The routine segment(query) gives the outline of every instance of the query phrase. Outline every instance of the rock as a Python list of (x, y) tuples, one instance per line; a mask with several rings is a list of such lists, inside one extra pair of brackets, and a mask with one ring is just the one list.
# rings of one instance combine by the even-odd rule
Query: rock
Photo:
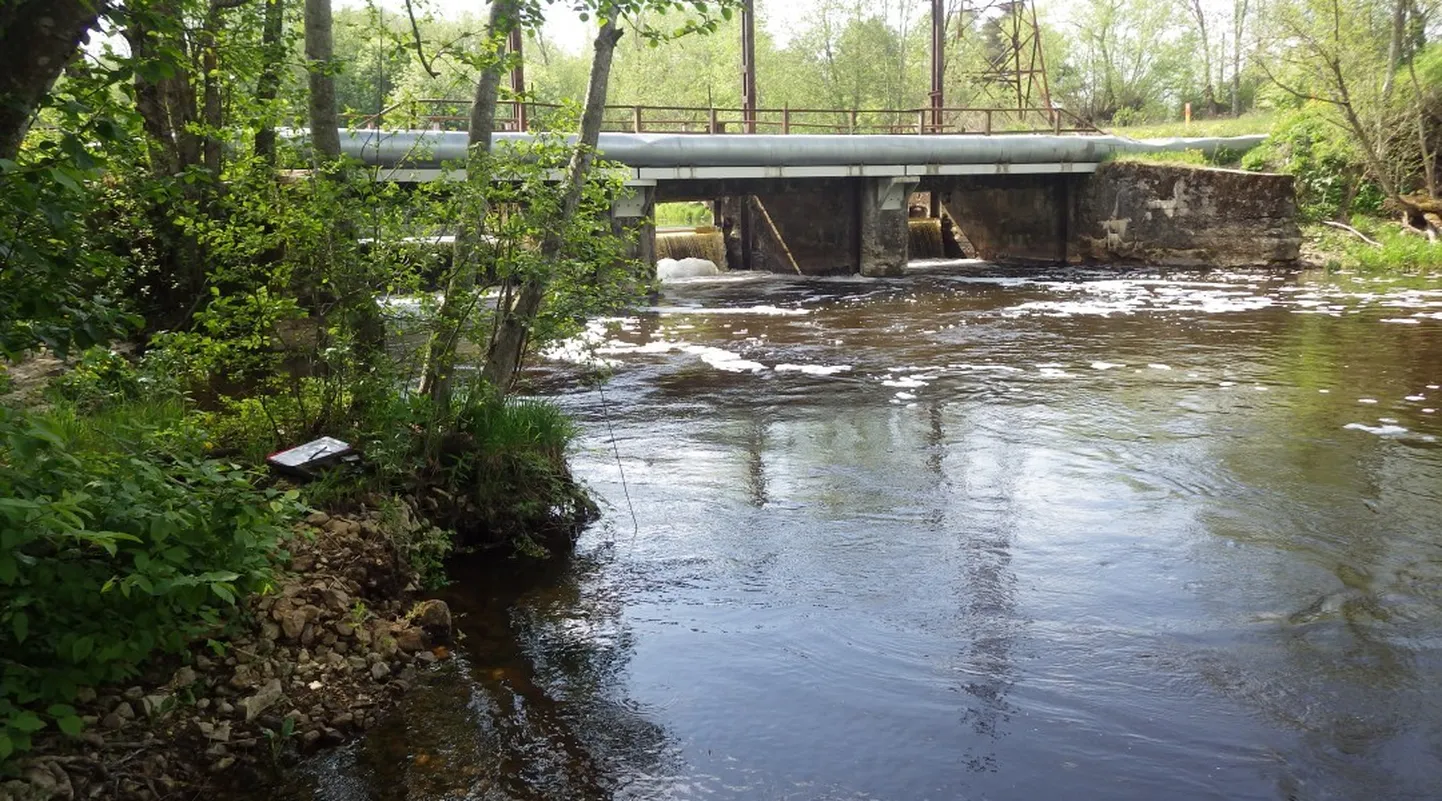
[(263, 620), (261, 624), (261, 635), (262, 641), (273, 641), (279, 638), (281, 633), (281, 629), (279, 625), (269, 620)]
[(350, 623), (342, 621), (338, 621), (331, 626), (338, 636), (347, 638), (355, 636), (355, 627)]
[(178, 669), (167, 686), (171, 689), (182, 689), (190, 686), (198, 681), (199, 677), (195, 670), (188, 666)]
[(214, 665), (214, 661), (204, 654), (197, 654), (195, 658), (195, 665), (201, 670), (210, 670)]
[(371, 665), (370, 671), (371, 677), (377, 681), (385, 680), (390, 674), (390, 670), (388, 665), (383, 662), (378, 662)]
[(209, 739), (215, 728), (215, 724), (203, 720), (196, 721), (196, 727), (200, 732), (202, 736)]
[(354, 721), (354, 714), (349, 711), (344, 711), (333, 717), (330, 724), (333, 728), (346, 728), (352, 725)]
[(296, 661), (300, 664), (306, 664), (311, 662), (311, 655), (308, 649), (302, 648), (297, 653)]
[(452, 635), (452, 616), (448, 607), (443, 601), (432, 599), (421, 602), (413, 609), (409, 617), (412, 622), (422, 628), (430, 637), (433, 642), (439, 644), (449, 643)]
[(319, 527), (325, 526), (331, 519), (329, 515), (323, 512), (318, 511), (314, 511), (305, 518), (305, 523), (310, 526)]
[(417, 653), (416, 656), (417, 660), (423, 663), (432, 664), (439, 661), (439, 657), (434, 653), (428, 650)]
[(351, 656), (344, 659), (346, 665), (354, 672), (358, 672), (366, 669), (369, 664), (365, 658), (358, 656)]
[(417, 629), (410, 627), (405, 627), (393, 631), (392, 635), (399, 650), (405, 653), (415, 653), (426, 649), (426, 644), (421, 632)]
[(124, 699), (132, 702), (139, 701), (145, 694), (144, 689), (138, 686), (134, 686), (126, 690), (123, 695)]
[(111, 712), (101, 719), (101, 726), (107, 729), (114, 730), (120, 729), (125, 724), (125, 719), (115, 712)]
[(113, 711), (113, 714), (117, 715), (123, 720), (130, 720), (136, 717), (136, 713), (129, 702), (120, 702)]
[(211, 699), (207, 698), (200, 698), (195, 705), (197, 710), (204, 711), (210, 707), (212, 703)]
[(87, 687), (82, 687), (77, 689), (75, 699), (78, 703), (87, 704), (95, 702), (97, 698), (96, 692), (93, 688)]
[(306, 610), (302, 609), (292, 609), (284, 613), (280, 620), (281, 627), (286, 638), (292, 640), (299, 639), (304, 631), (307, 621)]
[(314, 748), (323, 735), (320, 729), (312, 729), (301, 734), (302, 747), (307, 750)]
[(155, 718), (167, 712), (173, 704), (173, 698), (168, 694), (156, 694), (143, 697), (141, 702), (142, 708), (147, 717)]
[(211, 773), (220, 773), (228, 769), (235, 764), (236, 760), (234, 756), (226, 756), (219, 759), (211, 765), (209, 769)]
[(283, 697), (283, 689), (279, 679), (270, 679), (257, 693), (241, 701), (247, 723), (252, 721)]
[(230, 715), (234, 713), (235, 707), (227, 701), (221, 701), (217, 706), (217, 711), (223, 715)]

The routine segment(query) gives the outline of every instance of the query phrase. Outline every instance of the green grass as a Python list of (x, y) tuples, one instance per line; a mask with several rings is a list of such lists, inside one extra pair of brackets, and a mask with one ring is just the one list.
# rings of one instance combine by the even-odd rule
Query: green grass
[(1126, 153), (1116, 154), (1109, 159), (1110, 161), (1173, 165), (1180, 165), (1200, 167), (1208, 167), (1217, 166), (1202, 151), (1193, 149), (1182, 151), (1153, 153), (1149, 154), (1141, 153)]
[(708, 226), (713, 224), (713, 218), (711, 210), (703, 203), (698, 202), (658, 203), (655, 210), (656, 225), (662, 227), (691, 227)]
[(1382, 245), (1380, 248), (1367, 243), (1344, 231), (1318, 223), (1303, 225), (1304, 242), (1309, 256), (1331, 273), (1344, 272), (1376, 277), (1414, 278), (1422, 280), (1429, 286), (1435, 284), (1437, 274), (1442, 271), (1442, 244), (1430, 242), (1420, 234), (1404, 233), (1397, 222), (1357, 216), (1353, 221), (1354, 227)]
[(1181, 120), (1120, 127), (1103, 127), (1113, 134), (1139, 139), (1181, 137), (1204, 137), (1215, 136), (1222, 137), (1269, 133), (1275, 118), (1272, 112), (1251, 112), (1236, 118), (1221, 118), (1202, 120), (1194, 120), (1189, 126)]

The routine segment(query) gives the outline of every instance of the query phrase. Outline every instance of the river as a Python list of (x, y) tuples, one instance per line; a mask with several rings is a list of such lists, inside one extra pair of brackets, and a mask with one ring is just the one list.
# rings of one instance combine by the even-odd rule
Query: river
[[(574, 464), (607, 508), (570, 559), (550, 565), (541, 578), (462, 572), (447, 593), (466, 640), (370, 739), (304, 767), (292, 797), (333, 801), (449, 799), (1423, 799), (1442, 795), (1442, 316), (1442, 289), (1344, 276), (1329, 283), (1291, 274), (1124, 275), (1000, 272), (976, 265), (919, 265), (899, 281), (735, 276), (670, 285), (654, 308), (597, 323), (532, 377), (584, 425)], [(577, 360), (613, 368), (603, 394), (576, 379)]]

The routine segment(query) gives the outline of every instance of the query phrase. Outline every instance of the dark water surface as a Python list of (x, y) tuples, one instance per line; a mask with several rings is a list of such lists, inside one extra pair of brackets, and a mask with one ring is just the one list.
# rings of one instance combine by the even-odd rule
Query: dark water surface
[(574, 464), (609, 507), (606, 519), (583, 537), (577, 557), (523, 591), (496, 577), (462, 575), (446, 597), (464, 616), (465, 656), (438, 669), (387, 726), (364, 743), (307, 768), (298, 797), (324, 799), (1412, 799), (1442, 798), (1442, 411), (1442, 292), (1368, 280), (1326, 285), (1295, 276), (1090, 277), (1080, 273), (978, 279), (975, 267), (922, 269), (904, 280), (715, 279), (670, 287), (656, 310), (600, 323), (561, 358), (613, 361), (606, 401), (556, 361), (537, 379), (585, 426)]

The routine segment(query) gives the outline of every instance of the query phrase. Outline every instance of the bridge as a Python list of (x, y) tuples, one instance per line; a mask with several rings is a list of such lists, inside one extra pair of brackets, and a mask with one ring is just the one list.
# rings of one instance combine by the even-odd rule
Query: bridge
[[(654, 207), (658, 202), (705, 201), (713, 208), (717, 225), (739, 240), (732, 268), (761, 269), (808, 274), (845, 273), (880, 276), (900, 275), (909, 260), (910, 212), (919, 205), (941, 224), (943, 240), (969, 244), (968, 254), (994, 261), (1061, 263), (1076, 260), (1087, 191), (1100, 166), (1120, 155), (1229, 150), (1239, 153), (1259, 144), (1264, 137), (1198, 138), (1140, 141), (1098, 133), (946, 133), (873, 134), (618, 132), (602, 133), (597, 147), (604, 158), (624, 166), (630, 194), (616, 205), (615, 216), (637, 230), (635, 256), (644, 261), (655, 261)], [(467, 145), (466, 132), (434, 126), (427, 130), (346, 129), (341, 140), (346, 154), (378, 169), (378, 179), (410, 183), (460, 178)], [(1127, 204), (1175, 203), (1175, 185), (1141, 190), (1157, 196), (1127, 196)], [(531, 138), (535, 133), (496, 133), (496, 147)], [(1143, 207), (1135, 216), (1154, 216)]]

